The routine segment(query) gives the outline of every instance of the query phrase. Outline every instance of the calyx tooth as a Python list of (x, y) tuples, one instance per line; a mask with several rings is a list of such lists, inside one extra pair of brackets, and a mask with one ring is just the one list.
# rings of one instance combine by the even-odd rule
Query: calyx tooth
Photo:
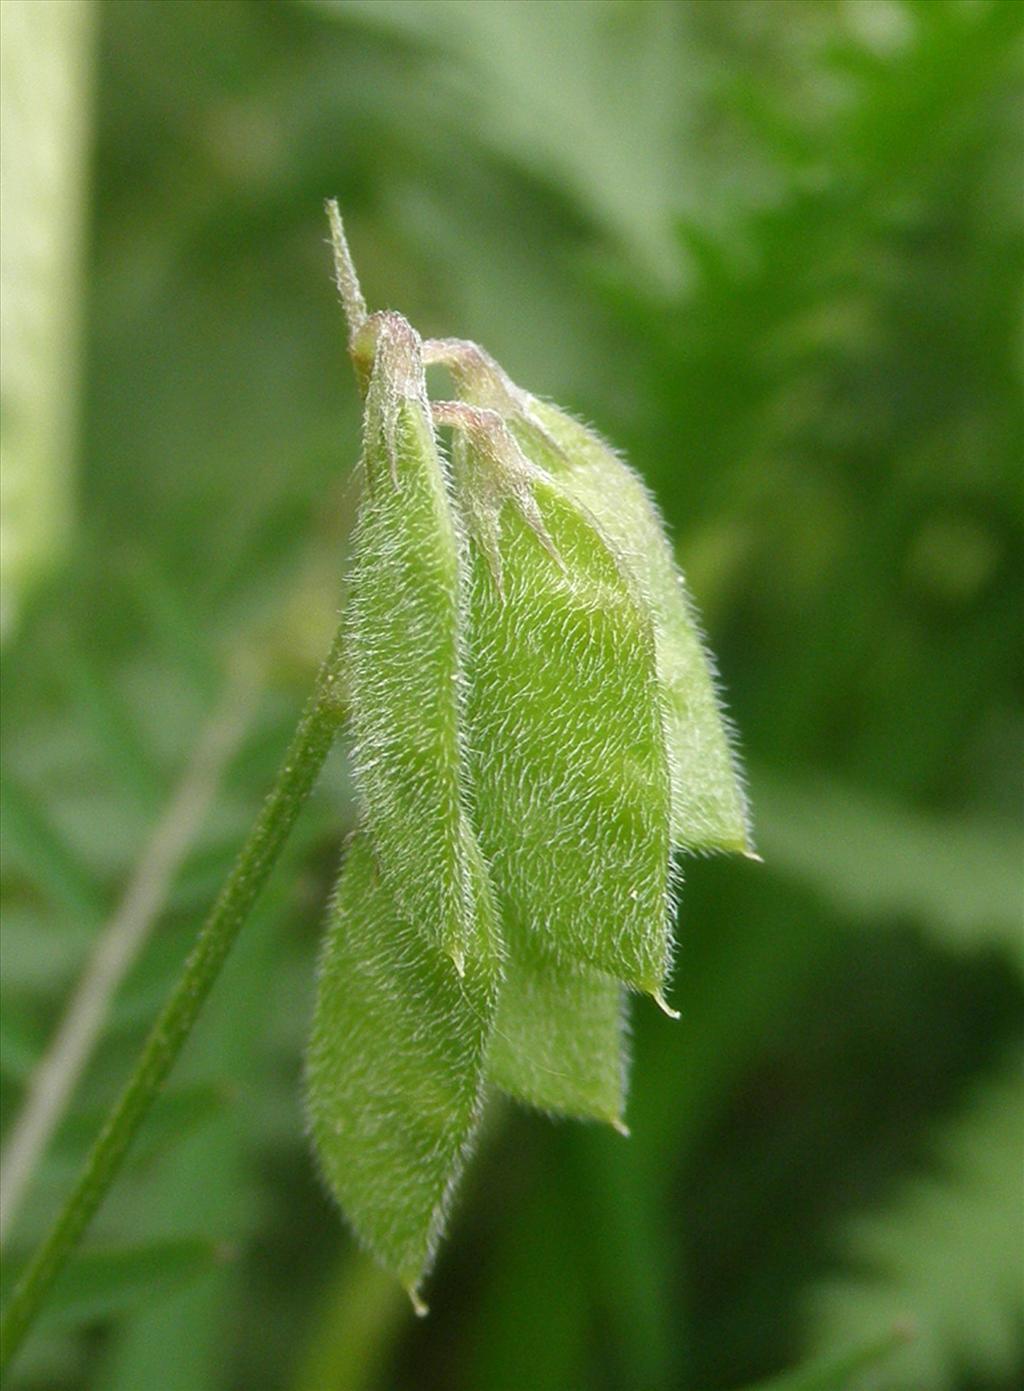
[(455, 429), (476, 456), (464, 459), (462, 450), (457, 451), (457, 462), (463, 465), (461, 478), (471, 522), (500, 592), (503, 588), (500, 554), (500, 510), (507, 500), (514, 505), (546, 551), (565, 574), (566, 567), (548, 532), (533, 494), (533, 483), (543, 474), (539, 467), (528, 460), (502, 415), (496, 409), (457, 401), (431, 402), (434, 424)]
[(423, 360), (426, 365), (442, 365), (450, 372), (457, 391), (466, 403), (495, 411), (500, 416), (528, 432), (548, 450), (568, 463), (563, 447), (548, 430), (533, 408), (533, 397), (514, 383), (504, 370), (486, 350), (470, 340), (445, 338), (428, 340), (423, 343)]

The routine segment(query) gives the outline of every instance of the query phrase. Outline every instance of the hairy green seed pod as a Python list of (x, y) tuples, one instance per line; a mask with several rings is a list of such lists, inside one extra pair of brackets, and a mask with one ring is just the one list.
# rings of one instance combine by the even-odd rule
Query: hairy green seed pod
[(403, 916), (422, 927), (462, 969), (473, 912), (469, 864), (472, 837), (464, 807), (465, 756), (461, 729), (463, 694), (461, 639), (460, 542), (428, 406), (419, 337), (402, 316), (390, 312), (369, 318), (359, 336), (360, 349), (373, 352), (366, 404), (363, 463), (364, 489), (354, 534), (346, 620), (354, 772), (365, 824), (391, 892)]
[(317, 998), (307, 1061), (307, 1102), (311, 1129), (322, 1171), (358, 1238), (403, 1282), (418, 1306), (417, 1291), (442, 1235), (449, 1204), (481, 1114), (484, 1066), (499, 975), (496, 926), (483, 862), (471, 855), (472, 916), (463, 977), (457, 975), (447, 954), (397, 909), (366, 834), (360, 834), (352, 842), (338, 885), (321, 954)]
[(493, 412), (447, 410), (440, 417), (455, 425), (456, 488), (470, 527), (466, 724), (472, 755), (472, 817), (490, 870), (510, 957), (600, 970), (646, 992), (659, 996), (669, 959), (669, 777), (661, 711), (652, 620), (643, 598), (584, 510), (559, 483), (527, 462)]
[(672, 843), (676, 848), (695, 852), (730, 851), (754, 855), (749, 815), (739, 767), (716, 690), (714, 666), (702, 639), (698, 619), (653, 500), (639, 476), (594, 432), (566, 413), (518, 388), (484, 350), (466, 340), (435, 340), (426, 345), (428, 359), (447, 365), (464, 400), (495, 411), (506, 422), (526, 455), (559, 479), (593, 517), (607, 540), (629, 569), (648, 602), (654, 620), (672, 788)]
[(729, 733), (716, 692), (714, 667), (702, 639), (696, 613), (655, 505), (641, 479), (597, 434), (558, 409), (531, 397), (531, 413), (555, 442), (559, 450), (538, 449), (550, 469), (597, 519), (605, 536), (627, 563), (649, 601), (657, 632), (658, 666), (666, 709), (666, 734), (672, 780), (672, 843), (683, 851), (752, 853), (752, 844), (747, 803)]
[[(356, 780), (362, 820), (338, 885), (325, 942), (307, 1068), (308, 1116), (322, 1169), (357, 1235), (417, 1298), (480, 1115), (485, 1079), (514, 1098), (549, 1111), (623, 1125), (627, 1062), (624, 986), (660, 995), (670, 956), (672, 850), (750, 849), (745, 800), (696, 620), (653, 503), (638, 477), (591, 431), (520, 390), (478, 346), (450, 339), (424, 344), (400, 314), (367, 315), (336, 207), (330, 208), (338, 285), (351, 328), (350, 348), (366, 401), (363, 477), (345, 624)], [(448, 365), (460, 400), (429, 403), (423, 362)], [(451, 473), (435, 445), (435, 422), (455, 431)]]
[(606, 1122), (625, 1134), (623, 1118), (627, 1085), (626, 1022), (626, 994), (618, 982), (604, 974), (583, 968), (567, 972), (546, 962), (513, 957), (507, 962), (488, 1059), (488, 1077), (509, 1096), (545, 1111)]

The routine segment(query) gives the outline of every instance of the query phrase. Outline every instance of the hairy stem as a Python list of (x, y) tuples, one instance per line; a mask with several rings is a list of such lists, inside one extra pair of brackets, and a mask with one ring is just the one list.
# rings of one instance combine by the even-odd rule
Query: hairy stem
[(335, 274), (335, 282), (348, 325), (350, 340), (354, 339), (367, 317), (367, 309), (346, 237), (339, 207), (335, 199), (329, 199), (325, 204), (325, 210), (328, 218)]
[(35, 1170), (99, 1038), (115, 994), (149, 934), (196, 829), (205, 816), (228, 758), (236, 746), (248, 712), (248, 681), (231, 680), (222, 699), (203, 730), (174, 793), (153, 832), (113, 916), (100, 933), (47, 1050), (30, 1078), (25, 1102), (0, 1156), (0, 1244), (7, 1238)]
[(131, 1143), (191, 1031), (237, 935), (251, 911), (316, 780), (343, 718), (339, 675), (341, 635), (339, 630), (267, 799), (191, 951), (178, 982), (154, 1024), (134, 1070), (87, 1157), (81, 1175), (50, 1230), (23, 1273), (0, 1322), (0, 1370), (7, 1366), (33, 1323), (53, 1283), (71, 1255), (119, 1171)]

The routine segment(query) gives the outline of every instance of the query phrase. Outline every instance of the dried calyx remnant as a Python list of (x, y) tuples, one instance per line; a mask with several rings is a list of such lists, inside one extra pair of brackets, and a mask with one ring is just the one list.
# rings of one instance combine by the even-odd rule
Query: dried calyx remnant
[[(424, 341), (399, 313), (367, 313), (335, 204), (328, 204), (338, 286), (349, 323), (351, 353), (365, 401), (361, 491), (346, 601), (347, 677), (360, 825), (347, 850), (326, 930), (307, 1071), (310, 1125), (323, 1173), (359, 1239), (404, 1282), (420, 1311), (419, 1287), (430, 1265), (490, 1087), (549, 1112), (603, 1121), (624, 1132), (626, 993), (645, 992), (664, 1009), (677, 874), (674, 852), (753, 852), (742, 785), (694, 611), (654, 504), (639, 477), (590, 429), (515, 385), (483, 348), (459, 339)], [(457, 399), (431, 402), (424, 370), (434, 363), (446, 367)], [(437, 428), (451, 430), (451, 460), (438, 447)]]

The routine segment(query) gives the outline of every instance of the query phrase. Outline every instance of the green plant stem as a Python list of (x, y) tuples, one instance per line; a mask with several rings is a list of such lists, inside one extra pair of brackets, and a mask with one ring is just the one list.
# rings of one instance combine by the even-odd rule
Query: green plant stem
[(339, 675), (341, 635), (339, 630), (286, 754), (273, 787), (202, 928), (177, 983), (150, 1032), (136, 1066), (85, 1161), (81, 1175), (50, 1230), (23, 1273), (0, 1322), (0, 1370), (5, 1369), (31, 1327), (53, 1283), (74, 1250), (116, 1176), (133, 1139), (191, 1031), (237, 935), (251, 911), (318, 776), (343, 717)]
[(138, 861), (115, 912), (96, 935), (90, 955), (50, 1043), (28, 1081), (24, 1103), (0, 1152), (0, 1250), (6, 1241), (40, 1161), (65, 1112), (77, 1084), (100, 1037), (117, 990), (139, 954), (159, 916), (176, 873), (215, 794), (222, 773), (241, 736), (248, 713), (251, 680), (231, 680), (195, 744), (181, 778)]

